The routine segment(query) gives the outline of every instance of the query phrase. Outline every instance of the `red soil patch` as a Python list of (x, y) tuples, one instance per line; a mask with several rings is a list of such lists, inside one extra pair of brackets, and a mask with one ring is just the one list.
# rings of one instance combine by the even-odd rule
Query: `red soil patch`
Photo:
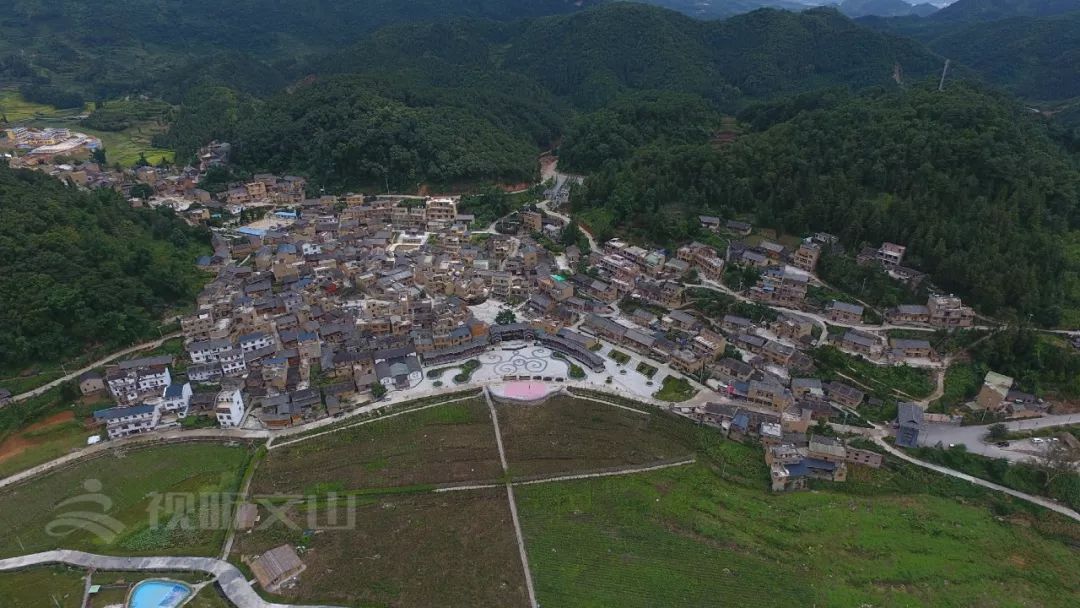
[(70, 421), (75, 418), (74, 411), (67, 410), (53, 415), (29, 426), (21, 432), (6, 439), (0, 445), (0, 462), (16, 457), (29, 448), (41, 442), (32, 438), (26, 438), (26, 434)]

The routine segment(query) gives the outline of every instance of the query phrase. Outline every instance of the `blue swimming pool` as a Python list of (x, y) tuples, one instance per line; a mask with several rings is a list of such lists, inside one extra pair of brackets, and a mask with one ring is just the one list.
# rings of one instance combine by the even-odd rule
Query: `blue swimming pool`
[(174, 608), (180, 606), (192, 593), (191, 588), (182, 583), (164, 580), (146, 580), (137, 584), (131, 594), (127, 608)]

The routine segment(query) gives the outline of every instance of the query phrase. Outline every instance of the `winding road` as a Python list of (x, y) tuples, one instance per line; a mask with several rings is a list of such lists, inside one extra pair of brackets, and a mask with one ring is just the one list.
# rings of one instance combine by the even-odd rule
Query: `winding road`
[(132, 346), (104, 357), (86, 366), (32, 390), (13, 396), (11, 402), (17, 402), (38, 396), (66, 382), (77, 378), (84, 373), (91, 371), (124, 356), (145, 350), (157, 348), (168, 341), (182, 336), (182, 332), (176, 332), (162, 337), (156, 340)]

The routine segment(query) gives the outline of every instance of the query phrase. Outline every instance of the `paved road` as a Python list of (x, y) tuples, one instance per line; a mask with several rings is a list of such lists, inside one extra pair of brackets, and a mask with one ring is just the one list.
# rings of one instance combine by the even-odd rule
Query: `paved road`
[[(547, 213), (569, 224), (572, 221), (570, 217), (564, 214), (554, 211), (549, 208), (550, 202), (546, 200), (539, 203), (538, 207)], [(591, 251), (599, 251), (597, 242), (592, 234), (579, 224), (579, 228), (586, 237), (589, 243)]]
[(1080, 513), (1060, 504), (1045, 498), (1024, 493), (941, 466), (926, 462), (915, 458), (895, 448), (879, 437), (874, 437), (875, 442), (882, 447), (891, 455), (921, 467), (956, 478), (1024, 500), (1064, 515), (1080, 523)]
[[(920, 434), (920, 444), (926, 446), (935, 446), (941, 444), (946, 447), (955, 444), (965, 445), (968, 451), (974, 453), (993, 458), (1004, 458), (1012, 462), (1023, 462), (1031, 459), (1033, 454), (1012, 449), (1005, 449), (984, 441), (990, 425), (972, 426), (942, 425), (927, 425)], [(1021, 431), (1080, 424), (1080, 414), (1050, 415), (1035, 419), (1004, 423), (1009, 431)], [(1010, 443), (1015, 445), (1015, 441)]]
[[(291, 605), (269, 602), (261, 599), (239, 570), (227, 562), (211, 558), (189, 557), (146, 557), (130, 558), (105, 556), (70, 550), (56, 550), (0, 560), (0, 571), (16, 570), (36, 566), (61, 563), (88, 569), (111, 571), (144, 571), (159, 572), (192, 571), (203, 572), (214, 576), (222, 590), (231, 602), (239, 608), (295, 608)], [(334, 608), (328, 606), (306, 607), (307, 608)]]
[(13, 396), (12, 401), (16, 402), (25, 400), (40, 395), (57, 386), (113, 361), (121, 357), (141, 351), (158, 348), (165, 342), (183, 336), (179, 331), (165, 336), (156, 340), (133, 346), (111, 354), (84, 367), (35, 389)]

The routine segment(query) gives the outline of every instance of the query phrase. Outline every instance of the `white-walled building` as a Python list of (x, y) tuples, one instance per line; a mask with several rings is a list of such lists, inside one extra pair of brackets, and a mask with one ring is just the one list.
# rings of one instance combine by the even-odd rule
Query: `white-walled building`
[(239, 346), (243, 352), (250, 352), (262, 349), (273, 345), (274, 341), (273, 336), (265, 332), (256, 332), (239, 337)]
[(165, 387), (172, 383), (171, 373), (168, 365), (164, 360), (171, 362), (171, 357), (163, 359), (156, 358), (136, 360), (122, 363), (108, 370), (106, 376), (106, 384), (111, 394), (120, 406), (134, 405), (145, 399), (160, 396)]
[(186, 417), (193, 392), (190, 383), (179, 384), (175, 383), (166, 387), (162, 395), (161, 408), (164, 412), (173, 413), (182, 418)]
[(215, 403), (215, 412), (219, 425), (224, 428), (231, 428), (240, 426), (246, 414), (245, 406), (240, 389), (224, 389), (218, 393)]
[(192, 361), (196, 365), (201, 364), (217, 362), (223, 354), (233, 349), (232, 343), (226, 339), (217, 339), (190, 343), (186, 348)]
[(108, 438), (112, 440), (150, 431), (156, 427), (160, 419), (161, 411), (161, 400), (153, 400), (156, 402), (129, 407), (117, 407), (94, 411), (94, 419), (106, 425)]

